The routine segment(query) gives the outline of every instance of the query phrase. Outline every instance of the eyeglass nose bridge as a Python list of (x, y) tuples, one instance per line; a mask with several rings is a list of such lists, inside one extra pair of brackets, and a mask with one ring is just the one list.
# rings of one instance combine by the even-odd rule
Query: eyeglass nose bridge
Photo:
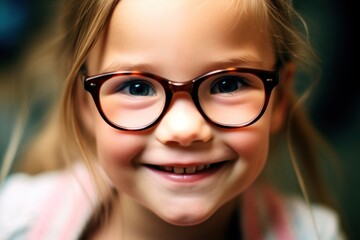
[(173, 94), (175, 94), (177, 92), (186, 92), (190, 94), (191, 95), (193, 88), (193, 81), (183, 82), (178, 82), (168, 81), (168, 86), (172, 93)]
[(168, 98), (167, 102), (164, 107), (163, 113), (160, 115), (158, 119), (161, 119), (167, 111), (168, 107), (169, 107), (172, 100), (173, 95), (178, 92), (184, 92), (190, 95), (192, 99), (195, 106), (198, 110), (205, 120), (216, 125), (220, 126), (220, 125), (214, 122), (206, 115), (201, 106), (198, 98), (197, 91), (199, 87), (199, 85), (205, 78), (199, 81), (199, 79), (192, 80), (185, 82), (175, 82), (168, 80), (167, 83), (167, 90), (165, 90), (167, 93), (167, 98)]

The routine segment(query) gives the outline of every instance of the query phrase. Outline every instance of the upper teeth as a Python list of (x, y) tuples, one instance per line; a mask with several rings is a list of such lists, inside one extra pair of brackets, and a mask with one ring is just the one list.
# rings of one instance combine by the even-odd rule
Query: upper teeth
[(161, 167), (161, 169), (169, 172), (173, 172), (177, 174), (181, 174), (185, 173), (190, 174), (200, 171), (201, 171), (210, 167), (210, 164), (206, 164), (208, 165), (203, 165), (187, 167), (175, 167), (167, 166)]

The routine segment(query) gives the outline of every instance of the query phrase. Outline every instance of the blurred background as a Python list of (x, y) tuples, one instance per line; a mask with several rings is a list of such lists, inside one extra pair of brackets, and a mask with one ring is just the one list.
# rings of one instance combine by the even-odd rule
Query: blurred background
[(339, 199), (348, 225), (349, 239), (360, 239), (360, 232), (358, 229), (358, 219), (360, 215), (360, 176), (359, 172), (360, 168), (360, 82), (358, 77), (358, 73), (359, 39), (356, 29), (358, 15), (355, 5), (355, 1), (347, 0), (342, 1), (330, 0), (316, 0), (308, 1), (294, 0), (294, 4), (304, 16), (309, 25), (311, 40), (319, 53), (323, 63), (323, 71), (321, 81), (315, 93), (315, 97), (311, 104), (310, 113), (316, 126), (328, 139), (339, 155), (342, 164), (341, 168), (343, 180), (341, 183), (330, 183), (336, 185), (337, 195)]
[[(327, 137), (340, 157), (342, 166), (343, 179), (342, 183), (333, 183), (336, 187), (336, 194), (339, 199), (348, 225), (349, 239), (360, 239), (360, 232), (357, 228), (357, 219), (360, 215), (360, 98), (360, 88), (358, 58), (360, 42), (356, 33), (359, 28), (355, 26), (358, 13), (354, 2), (347, 0), (338, 1), (334, 0), (316, 0), (308, 1), (294, 0), (293, 3), (308, 23), (311, 41), (317, 50), (323, 62), (323, 71), (320, 84), (315, 93), (315, 97), (310, 103), (310, 115), (318, 129)], [(50, 25), (57, 10), (57, 1), (39, 0), (0, 0), (0, 158), (4, 158), (19, 107), (18, 100), (20, 91), (17, 87), (17, 75), (20, 79), (24, 59), (32, 43), (36, 42), (40, 34), (45, 30), (49, 30)], [(38, 101), (30, 113), (30, 121), (25, 131), (25, 138), (20, 141), (26, 141), (26, 136), (30, 136), (41, 124), (37, 120), (44, 114), (46, 107), (46, 101)], [(41, 96), (37, 99), (47, 99)], [(32, 89), (25, 89), (25, 91), (32, 91)]]

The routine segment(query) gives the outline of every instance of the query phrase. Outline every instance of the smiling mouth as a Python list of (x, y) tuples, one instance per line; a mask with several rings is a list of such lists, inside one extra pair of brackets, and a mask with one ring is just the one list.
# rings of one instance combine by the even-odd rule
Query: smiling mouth
[(149, 167), (160, 171), (178, 174), (194, 174), (206, 171), (206, 170), (218, 168), (224, 165), (225, 164), (225, 160), (224, 162), (221, 162), (203, 165), (192, 166), (188, 167), (172, 166), (166, 166), (150, 165), (146, 165)]

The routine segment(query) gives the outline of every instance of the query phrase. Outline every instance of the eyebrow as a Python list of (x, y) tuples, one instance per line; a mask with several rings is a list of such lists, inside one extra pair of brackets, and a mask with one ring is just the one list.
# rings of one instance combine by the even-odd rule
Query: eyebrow
[[(223, 69), (233, 67), (241, 67), (258, 68), (263, 69), (264, 65), (262, 61), (259, 60), (254, 57), (247, 55), (243, 55), (245, 56), (240, 56), (210, 60), (208, 64), (207, 62), (202, 69), (205, 72), (219, 69)], [(156, 72), (159, 68), (155, 64), (151, 63), (139, 63), (121, 62), (117, 61), (119, 62), (114, 62), (108, 66), (101, 70), (101, 72), (106, 73), (106, 72), (125, 71), (136, 70), (150, 72)]]
[(207, 66), (210, 70), (213, 70), (221, 68), (238, 67), (260, 68), (264, 68), (264, 63), (261, 61), (251, 56), (235, 56), (237, 57), (233, 57), (215, 60), (210, 62)]
[(149, 63), (135, 63), (133, 64), (129, 62), (125, 63), (115, 62), (103, 69), (102, 70), (101, 72), (105, 72), (124, 71), (134, 70), (149, 71), (155, 71), (153, 70), (158, 68), (153, 64)]

